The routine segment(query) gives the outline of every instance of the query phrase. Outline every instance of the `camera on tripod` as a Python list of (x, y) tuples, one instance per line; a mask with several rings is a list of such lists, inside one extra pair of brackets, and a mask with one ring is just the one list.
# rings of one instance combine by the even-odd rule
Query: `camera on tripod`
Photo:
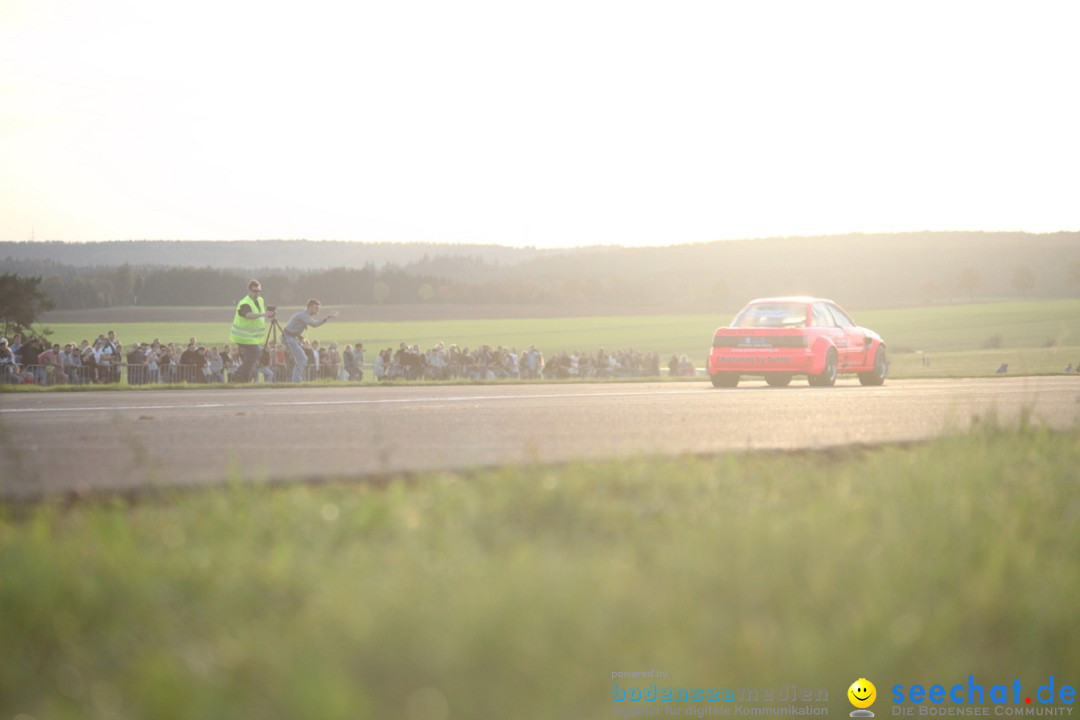
[(276, 312), (277, 308), (277, 306), (273, 305), (267, 305), (265, 309), (269, 312)]

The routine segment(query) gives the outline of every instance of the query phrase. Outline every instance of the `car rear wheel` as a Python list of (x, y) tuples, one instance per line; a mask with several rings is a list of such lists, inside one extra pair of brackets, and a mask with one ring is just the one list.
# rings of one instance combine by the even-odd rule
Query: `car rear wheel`
[(875, 353), (874, 367), (872, 371), (858, 374), (860, 383), (865, 386), (879, 386), (884, 384), (888, 369), (888, 364), (886, 352), (884, 347), (879, 346)]
[(735, 373), (725, 372), (711, 374), (711, 379), (713, 386), (719, 388), (723, 387), (730, 388), (735, 387), (738, 383), (740, 379), (739, 375)]
[(837, 377), (837, 354), (835, 348), (829, 348), (826, 355), (825, 367), (822, 373), (808, 376), (809, 385), (817, 387), (829, 387), (834, 385)]
[(772, 374), (764, 376), (768, 385), (775, 387), (781, 387), (788, 386), (792, 379), (792, 375), (788, 374)]

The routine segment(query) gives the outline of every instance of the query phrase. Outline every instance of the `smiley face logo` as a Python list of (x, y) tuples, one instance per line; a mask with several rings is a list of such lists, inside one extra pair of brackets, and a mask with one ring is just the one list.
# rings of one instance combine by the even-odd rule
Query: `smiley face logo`
[(876, 688), (872, 683), (864, 678), (861, 678), (850, 685), (847, 693), (849, 700), (854, 707), (862, 709), (870, 707), (876, 701)]

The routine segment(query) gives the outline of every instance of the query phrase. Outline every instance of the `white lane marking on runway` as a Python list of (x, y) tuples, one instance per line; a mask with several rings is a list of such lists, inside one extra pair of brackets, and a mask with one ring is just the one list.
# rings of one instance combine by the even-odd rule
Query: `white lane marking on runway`
[[(475, 396), (459, 396), (369, 399), (349, 400), (271, 402), (264, 405), (279, 406), (307, 406), (330, 405), (372, 404), (392, 404), (442, 402), (471, 402), (489, 400), (558, 399), (606, 397), (660, 396), (657, 391), (643, 392), (617, 392), (564, 394), (560, 393), (541, 394)], [(665, 392), (664, 395), (675, 394), (696, 394), (716, 391), (703, 389), (686, 391)]]
[(259, 406), (280, 406), (285, 407), (379, 404), (435, 403), (440, 402), (472, 402), (488, 400), (518, 400), (534, 398), (546, 399), (561, 398), (619, 397), (650, 396), (677, 394), (716, 393), (711, 389), (693, 389), (695, 390), (619, 392), (526, 394), (517, 395), (433, 396), (402, 398), (375, 398), (344, 400), (305, 400), (252, 403), (246, 402), (185, 405), (151, 405), (68, 407), (26, 408), (1, 408), (0, 414), (11, 413), (82, 412), (130, 411), (135, 410), (144, 411), (170, 409), (196, 409), (238, 407), (250, 409)]
[(149, 410), (172, 409), (196, 409), (230, 407), (224, 403), (215, 403), (213, 404), (178, 405), (152, 405), (130, 406), (105, 406), (71, 407), (29, 408), (8, 408), (0, 409), (0, 414), (15, 413), (66, 412), (93, 411), (97, 412), (123, 410)]
[[(311, 406), (436, 403), (443, 402), (476, 402), (490, 400), (562, 399), (608, 397), (633, 397), (671, 395), (711, 394), (730, 397), (729, 393), (741, 393), (737, 390), (719, 391), (711, 387), (673, 390), (668, 389), (624, 392), (612, 391), (585, 393), (549, 393), (502, 395), (434, 396), (395, 398), (372, 398), (345, 400), (311, 400), (255, 402), (205, 403), (190, 405), (150, 405), (17, 408), (0, 408), (0, 414), (66, 412), (142, 411), (176, 409), (242, 408), (249, 409), (260, 406), (298, 407)], [(855, 386), (843, 386), (864, 391), (862, 397), (892, 395), (898, 390), (908, 395), (938, 395), (944, 391), (941, 386), (905, 387), (894, 385), (881, 388), (859, 388)], [(954, 385), (948, 389), (956, 395), (978, 395), (984, 391), (984, 387)], [(995, 395), (1033, 393), (1026, 383), (1021, 387), (1002, 387), (996, 389)], [(780, 392), (799, 393), (830, 394), (820, 389), (796, 387)], [(776, 392), (763, 386), (755, 386), (741, 390)], [(1054, 388), (1044, 388), (1043, 393)], [(835, 397), (847, 397), (838, 393)]]

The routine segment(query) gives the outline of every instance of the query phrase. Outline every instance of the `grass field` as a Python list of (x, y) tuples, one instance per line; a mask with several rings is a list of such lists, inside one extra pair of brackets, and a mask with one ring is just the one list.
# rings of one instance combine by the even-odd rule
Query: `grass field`
[[(992, 374), (1001, 363), (1009, 363), (1012, 373), (1042, 374), (1059, 372), (1069, 363), (1080, 364), (1080, 300), (1039, 301), (852, 312), (857, 321), (881, 333), (892, 350), (893, 377), (979, 376)], [(535, 345), (549, 357), (561, 351), (628, 348), (660, 352), (665, 362), (672, 353), (689, 355), (698, 365), (705, 361), (714, 328), (729, 321), (733, 311), (712, 315), (642, 316), (631, 317), (456, 320), (413, 322), (330, 323), (307, 334), (323, 342), (364, 343), (371, 363), (374, 351), (406, 342), (425, 349), (439, 342), (475, 347), (482, 344), (522, 348)], [(128, 323), (103, 325), (61, 324), (51, 326), (54, 341), (62, 343), (94, 338), (108, 329), (115, 329), (122, 342), (154, 340), (186, 344), (190, 336), (207, 345), (227, 343), (227, 323)], [(923, 355), (931, 355), (930, 365), (923, 365)]]
[[(393, 322), (335, 322), (309, 331), (309, 336), (324, 342), (354, 343), (362, 340), (368, 348), (395, 346), (400, 342), (419, 343), (423, 349), (439, 342), (473, 346), (482, 344), (527, 347), (533, 343), (548, 353), (564, 350), (633, 347), (641, 350), (701, 354), (709, 347), (713, 330), (731, 319), (735, 309), (715, 314), (610, 317), (460, 320)], [(1080, 346), (1080, 299), (924, 307), (853, 312), (857, 321), (880, 332), (892, 347), (932, 352), (977, 350), (997, 335), (1003, 348), (1041, 348), (1048, 344)], [(56, 342), (80, 341), (115, 328), (122, 341), (149, 341), (156, 337), (166, 342), (185, 342), (193, 336), (206, 345), (227, 343), (229, 312), (223, 309), (223, 323), (153, 323), (51, 324)]]
[[(439, 718), (599, 718), (613, 715), (612, 673), (662, 668), (675, 687), (825, 688), (831, 717), (851, 711), (843, 692), (858, 677), (878, 684), (878, 716), (889, 716), (888, 688), (895, 683), (1011, 682), (1018, 677), (1030, 693), (1053, 675), (1059, 686), (1080, 681), (1080, 474), (1080, 430), (1058, 433), (1022, 425), (1008, 430), (986, 422), (963, 434), (912, 447), (635, 461), (426, 475), (405, 480), (268, 488), (245, 486), (120, 499), (0, 507), (0, 718), (290, 719)], [(697, 706), (680, 703), (683, 717)]]

